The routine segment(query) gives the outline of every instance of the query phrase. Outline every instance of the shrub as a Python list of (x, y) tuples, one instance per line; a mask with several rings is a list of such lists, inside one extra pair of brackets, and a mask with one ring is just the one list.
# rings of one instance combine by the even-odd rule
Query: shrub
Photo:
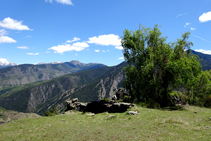
[(147, 108), (151, 108), (160, 109), (160, 104), (154, 101), (154, 100), (150, 100), (146, 103), (147, 107)]
[(55, 105), (54, 108), (49, 109), (51, 110), (47, 110), (44, 116), (53, 116), (58, 115), (57, 109), (57, 105)]
[(104, 102), (109, 102), (111, 100), (108, 98), (104, 97), (102, 100), (106, 101)]

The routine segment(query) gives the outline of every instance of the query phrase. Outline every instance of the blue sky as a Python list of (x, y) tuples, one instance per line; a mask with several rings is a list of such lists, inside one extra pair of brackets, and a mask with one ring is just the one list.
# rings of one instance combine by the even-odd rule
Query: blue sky
[(122, 49), (120, 39), (125, 29), (133, 30), (137, 30), (140, 23), (146, 27), (154, 27), (155, 24), (161, 25), (160, 29), (163, 33), (163, 36), (168, 36), (168, 41), (176, 41), (176, 39), (181, 37), (182, 33), (189, 31), (191, 32), (189, 40), (194, 43), (193, 50), (199, 51), (207, 54), (211, 54), (211, 0), (172, 0), (170, 1), (164, 0), (92, 0), (0, 0), (0, 58), (6, 59), (10, 62), (21, 64), (29, 63), (31, 64), (43, 62), (65, 62), (73, 60), (78, 60), (84, 63), (102, 63), (111, 66), (121, 63), (123, 59)]

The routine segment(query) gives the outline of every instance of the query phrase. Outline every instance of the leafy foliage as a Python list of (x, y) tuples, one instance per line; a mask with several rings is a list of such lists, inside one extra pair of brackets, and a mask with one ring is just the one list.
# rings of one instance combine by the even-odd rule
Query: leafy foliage
[[(152, 102), (158, 106), (169, 106), (174, 104), (171, 99), (170, 93), (174, 90), (183, 86), (186, 88), (187, 94), (190, 97), (193, 92), (193, 87), (199, 91), (201, 91), (200, 86), (203, 83), (198, 83), (199, 87), (196, 87), (197, 83), (199, 79), (203, 79), (207, 80), (204, 75), (200, 76), (202, 71), (200, 64), (198, 60), (198, 56), (190, 54), (190, 46), (194, 44), (188, 41), (189, 32), (184, 33), (181, 39), (177, 39), (177, 41), (172, 43), (167, 43), (166, 41), (167, 37), (161, 37), (162, 33), (159, 29), (157, 25), (153, 29), (140, 26), (140, 29), (135, 31), (130, 31), (126, 29), (122, 38), (123, 53), (126, 61), (129, 65), (124, 68), (126, 75), (126, 79), (123, 85), (128, 89), (132, 99), (137, 102), (146, 102), (151, 108)], [(189, 52), (185, 52), (186, 49)]]

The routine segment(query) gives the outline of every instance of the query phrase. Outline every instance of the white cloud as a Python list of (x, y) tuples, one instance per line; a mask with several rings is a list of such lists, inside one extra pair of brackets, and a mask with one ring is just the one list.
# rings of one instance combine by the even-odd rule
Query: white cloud
[(202, 22), (204, 22), (211, 21), (211, 11), (210, 11), (206, 13), (204, 13), (199, 17), (199, 21)]
[(0, 36), (0, 43), (16, 43), (17, 41), (7, 36)]
[(73, 40), (69, 40), (65, 42), (67, 43), (71, 43), (72, 42), (79, 41), (80, 39), (81, 38), (74, 37)]
[(52, 53), (50, 51), (46, 51), (46, 53)]
[(175, 17), (177, 18), (186, 14), (187, 13), (182, 13), (184, 14), (179, 14)]
[[(55, 0), (56, 2), (69, 5), (73, 5), (74, 4), (70, 1), (72, 0)], [(52, 3), (53, 0), (44, 0), (47, 2)]]
[(101, 35), (97, 37), (95, 36), (88, 39), (90, 40), (86, 42), (99, 45), (110, 46), (108, 45), (116, 46), (120, 46), (121, 44), (121, 40), (118, 35), (110, 34), (106, 35)]
[(102, 50), (102, 52), (107, 52), (104, 50)]
[(31, 38), (33, 36), (27, 36), (27, 38)]
[(0, 29), (0, 36), (3, 36), (8, 34), (8, 32), (4, 29)]
[(185, 27), (191, 24), (192, 23), (187, 23), (183, 26)]
[(79, 54), (74, 54), (77, 56)]
[(194, 35), (192, 35), (200, 39), (205, 41), (209, 42), (211, 42), (201, 37)]
[(193, 51), (201, 52), (202, 53), (211, 55), (211, 50), (198, 49), (197, 49)]
[(20, 46), (16, 48), (23, 49), (28, 49), (28, 47), (26, 46)]
[(39, 55), (39, 53), (27, 53), (27, 55)]
[(61, 54), (68, 51), (73, 51), (73, 50), (77, 51), (81, 51), (90, 46), (86, 43), (84, 42), (77, 42), (73, 44), (74, 45), (68, 44), (62, 45), (54, 46), (50, 48), (47, 49), (50, 50), (54, 50), (54, 53), (60, 53)]
[(100, 52), (100, 50), (93, 50), (96, 52)]
[(120, 57), (117, 59), (124, 59), (124, 57)]
[(123, 47), (121, 46), (117, 46), (114, 48), (121, 50), (123, 50)]
[(196, 29), (191, 27), (191, 30), (195, 30)]
[(0, 21), (0, 26), (4, 28), (15, 30), (31, 30), (28, 26), (24, 25), (22, 25), (22, 21), (18, 21), (10, 18), (9, 16), (8, 18), (6, 18), (2, 21)]
[(6, 36), (3, 36), (8, 34), (8, 32), (4, 29), (0, 29), (0, 43), (15, 43), (18, 42), (10, 37)]

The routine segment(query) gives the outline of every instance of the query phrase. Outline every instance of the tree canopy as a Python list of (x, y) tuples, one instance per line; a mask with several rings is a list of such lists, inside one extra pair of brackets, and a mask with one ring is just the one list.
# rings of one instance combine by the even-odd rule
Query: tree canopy
[(193, 87), (201, 84), (197, 84), (200, 78), (199, 75), (202, 71), (201, 66), (198, 60), (198, 56), (190, 54), (190, 47), (194, 44), (188, 41), (189, 36), (191, 32), (187, 32), (182, 35), (182, 38), (178, 39), (174, 42), (169, 43), (166, 41), (167, 37), (163, 37), (162, 33), (159, 29), (158, 25), (155, 25), (154, 28), (147, 28), (143, 26), (140, 26), (139, 30), (133, 31), (125, 30), (121, 41), (123, 48), (123, 52), (125, 60), (128, 64), (124, 69), (125, 70), (126, 78), (124, 82), (124, 86), (128, 89), (132, 100), (138, 102), (153, 103), (157, 103), (161, 106), (166, 106), (174, 104), (171, 98), (171, 93), (175, 90), (181, 88), (185, 88), (188, 97), (193, 93)]

